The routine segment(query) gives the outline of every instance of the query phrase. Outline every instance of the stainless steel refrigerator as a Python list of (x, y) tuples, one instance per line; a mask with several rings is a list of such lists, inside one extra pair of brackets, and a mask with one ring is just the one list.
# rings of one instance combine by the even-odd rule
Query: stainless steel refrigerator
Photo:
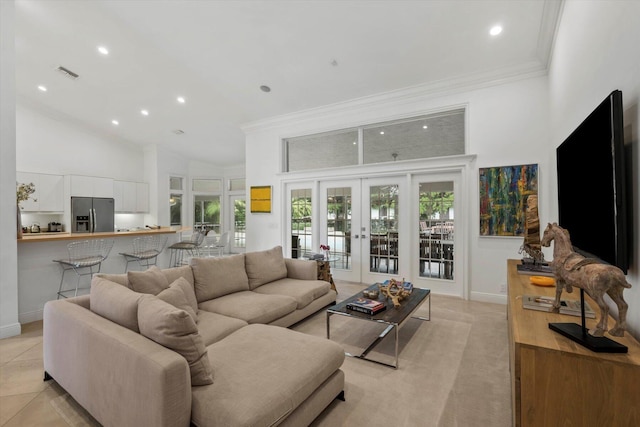
[(114, 198), (108, 198), (76, 197), (71, 197), (71, 219), (72, 233), (109, 232), (114, 232)]

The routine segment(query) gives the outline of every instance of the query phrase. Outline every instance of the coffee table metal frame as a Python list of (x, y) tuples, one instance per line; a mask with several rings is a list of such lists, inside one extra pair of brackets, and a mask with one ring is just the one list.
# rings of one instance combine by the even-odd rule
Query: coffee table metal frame
[[(345, 355), (357, 358), (397, 369), (399, 366), (399, 330), (406, 322), (410, 317), (424, 321), (430, 321), (431, 311), (431, 293), (429, 289), (418, 288), (414, 288), (412, 294), (400, 304), (415, 305), (407, 311), (398, 312), (394, 307), (390, 300), (384, 302), (384, 297), (380, 296), (379, 300), (387, 305), (386, 310), (372, 316), (359, 312), (346, 309), (346, 304), (359, 298), (363, 298), (362, 291), (344, 301), (333, 306), (327, 309), (326, 314), (326, 323), (327, 339), (330, 339), (330, 319), (332, 315), (340, 315), (352, 318), (384, 324), (388, 325), (369, 346), (359, 355), (355, 355), (345, 352)], [(395, 339), (395, 365), (367, 358), (368, 353), (376, 347), (391, 331), (394, 331)], [(411, 316), (427, 299), (429, 304), (428, 317)], [(377, 283), (367, 288), (368, 289), (377, 289)]]

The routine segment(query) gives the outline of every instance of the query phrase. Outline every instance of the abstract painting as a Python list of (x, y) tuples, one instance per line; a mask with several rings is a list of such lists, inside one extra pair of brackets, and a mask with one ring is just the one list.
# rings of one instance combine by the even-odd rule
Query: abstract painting
[(538, 165), (534, 164), (524, 165), (479, 168), (480, 229), (480, 236), (522, 236), (524, 232), (525, 209), (528, 195), (538, 195)]
[(271, 208), (272, 186), (252, 186), (250, 189), (250, 209), (252, 213), (271, 213)]

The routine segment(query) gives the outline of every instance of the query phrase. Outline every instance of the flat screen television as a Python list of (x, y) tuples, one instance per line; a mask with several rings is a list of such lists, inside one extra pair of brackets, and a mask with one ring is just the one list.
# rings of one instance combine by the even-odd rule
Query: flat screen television
[(557, 162), (559, 217), (559, 225), (568, 230), (575, 251), (589, 258), (595, 258), (618, 267), (626, 274), (629, 266), (629, 234), (628, 230), (626, 180), (624, 152), (623, 127), (622, 92), (618, 90), (611, 93), (556, 150)]

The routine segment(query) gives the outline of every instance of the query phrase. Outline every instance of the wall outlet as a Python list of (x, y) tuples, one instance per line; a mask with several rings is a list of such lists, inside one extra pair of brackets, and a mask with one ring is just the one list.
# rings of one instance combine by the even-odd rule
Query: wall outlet
[(505, 294), (507, 293), (507, 285), (505, 284), (501, 284), (500, 287), (500, 293)]

